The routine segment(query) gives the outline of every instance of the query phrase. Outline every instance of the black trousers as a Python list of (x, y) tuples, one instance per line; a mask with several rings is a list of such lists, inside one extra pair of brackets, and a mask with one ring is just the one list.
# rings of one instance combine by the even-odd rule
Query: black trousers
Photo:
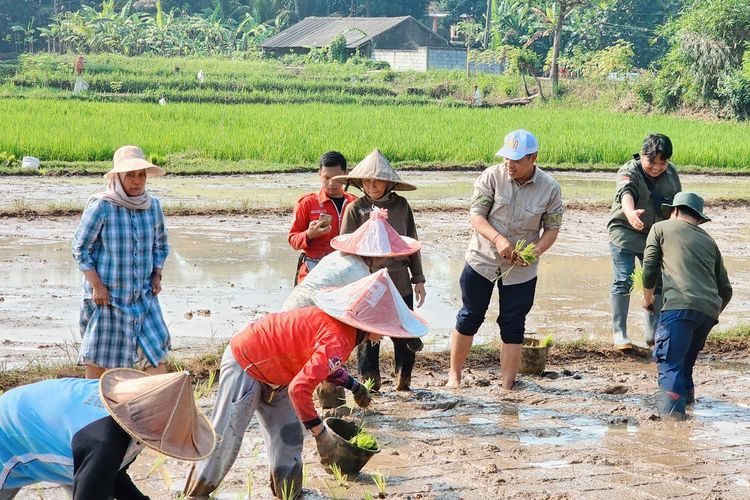
[[(358, 345), (357, 358), (358, 371), (363, 381), (368, 378), (372, 378), (376, 380), (376, 391), (379, 387), (380, 372), (379, 365), (379, 343), (374, 344), (369, 341), (364, 341)], [(395, 372), (397, 377), (402, 378), (411, 377), (412, 372), (415, 362), (415, 353), (407, 347), (408, 339), (391, 338), (394, 348)], [(413, 310), (413, 293), (403, 297), (409, 309)]]
[(109, 416), (95, 421), (84, 427), (73, 436), (72, 443), (74, 470), (73, 500), (105, 499), (132, 500), (148, 500), (147, 496), (143, 495), (133, 483), (127, 472), (128, 464), (121, 469), (121, 465), (132, 438)]

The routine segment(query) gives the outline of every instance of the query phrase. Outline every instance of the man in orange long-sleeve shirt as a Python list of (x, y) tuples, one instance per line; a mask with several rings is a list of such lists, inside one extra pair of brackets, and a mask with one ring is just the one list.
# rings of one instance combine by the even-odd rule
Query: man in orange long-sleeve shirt
[(320, 158), (319, 165), (319, 174), (321, 185), (320, 191), (301, 196), (298, 200), (294, 209), (292, 226), (288, 234), (288, 242), (294, 249), (302, 251), (295, 281), (295, 285), (303, 280), (306, 275), (317, 263), (320, 259), (333, 251), (330, 245), (331, 239), (339, 235), (342, 215), (347, 204), (357, 199), (355, 195), (344, 192), (342, 183), (332, 181), (335, 176), (346, 175), (347, 165), (345, 157), (337, 151), (329, 151)]
[(371, 400), (367, 389), (348, 374), (343, 365), (356, 345), (366, 339), (376, 342), (384, 336), (411, 338), (424, 335), (427, 331), (425, 322), (408, 309), (385, 269), (344, 287), (317, 291), (312, 298), (317, 305), (269, 315), (249, 325), (232, 339), (223, 356), (218, 393), (211, 423), (219, 437), (217, 447), (209, 458), (198, 463), (191, 471), (185, 490), (187, 497), (207, 497), (215, 490), (232, 466), (240, 449), (245, 431), (253, 415), (257, 415), (260, 429), (265, 441), (271, 475), (271, 490), (279, 498), (283, 491), (293, 490), (295, 498), (301, 492), (303, 432), (301, 423), (314, 435), (321, 460), (329, 459), (334, 448), (334, 441), (316, 412), (312, 397), (313, 392), (320, 383), (327, 381), (351, 390), (358, 405), (367, 406)]

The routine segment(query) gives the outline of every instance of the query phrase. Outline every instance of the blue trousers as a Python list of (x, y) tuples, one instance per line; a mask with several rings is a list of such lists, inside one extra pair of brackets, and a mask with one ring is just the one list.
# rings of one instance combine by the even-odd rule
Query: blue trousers
[(655, 347), (653, 355), (657, 363), (658, 375), (658, 383), (661, 390), (677, 393), (683, 397), (690, 393), (694, 393), (693, 370), (698, 355), (704, 346), (707, 337), (713, 326), (717, 324), (717, 320), (695, 310), (668, 310), (662, 311), (660, 321), (655, 337)]
[[(501, 280), (496, 281), (499, 294), (499, 315), (497, 322), (500, 328), (501, 338), (504, 343), (511, 344), (523, 344), (525, 329), (525, 320), (533, 305), (534, 301), (537, 277), (526, 282), (513, 285), (503, 285)], [(457, 315), (455, 330), (460, 334), (468, 336), (474, 336), (484, 321), (486, 312), (490, 302), (495, 284), (478, 273), (466, 263), (460, 278), (460, 283), (463, 305)]]

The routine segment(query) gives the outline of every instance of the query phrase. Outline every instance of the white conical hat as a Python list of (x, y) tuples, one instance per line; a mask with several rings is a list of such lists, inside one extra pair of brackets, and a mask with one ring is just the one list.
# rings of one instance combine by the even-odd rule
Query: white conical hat
[(343, 287), (316, 291), (313, 295), (314, 303), (327, 314), (340, 321), (363, 331), (398, 338), (409, 338), (420, 337), (428, 333), (427, 321), (410, 310), (397, 290), (386, 269), (382, 269), (351, 284)]
[(418, 252), (422, 245), (415, 239), (399, 235), (387, 221), (388, 217), (388, 210), (373, 206), (368, 220), (353, 233), (340, 235), (332, 239), (330, 243), (331, 247), (342, 252), (368, 257), (388, 257), (407, 256)]

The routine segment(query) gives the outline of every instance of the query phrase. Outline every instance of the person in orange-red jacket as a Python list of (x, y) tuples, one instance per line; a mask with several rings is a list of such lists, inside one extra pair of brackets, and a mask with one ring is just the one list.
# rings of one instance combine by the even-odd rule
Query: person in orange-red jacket
[(342, 216), (348, 203), (356, 200), (356, 196), (345, 192), (342, 183), (332, 181), (334, 177), (346, 174), (347, 164), (345, 157), (337, 151), (329, 151), (320, 158), (319, 165), (319, 175), (322, 186), (318, 192), (304, 195), (299, 198), (294, 209), (292, 226), (288, 234), (288, 242), (294, 249), (303, 251), (299, 258), (297, 272), (295, 276), (295, 285), (303, 280), (306, 275), (317, 263), (320, 259), (333, 251), (330, 245), (330, 240), (339, 234)]
[(343, 287), (316, 291), (312, 297), (316, 305), (284, 312), (270, 314), (251, 324), (233, 337), (222, 358), (219, 385), (212, 417), (212, 424), (218, 436), (218, 445), (209, 458), (196, 464), (190, 472), (184, 492), (187, 498), (206, 498), (216, 489), (231, 468), (240, 450), (245, 433), (252, 417), (256, 415), (266, 446), (271, 478), (271, 488), (275, 496), (296, 498), (302, 487), (303, 424), (314, 435), (322, 464), (329, 464), (335, 447), (335, 440), (317, 414), (313, 401), (313, 390), (324, 381), (350, 389), (358, 406), (366, 407), (370, 402), (369, 390), (349, 375), (343, 366), (356, 345), (366, 339), (376, 342), (384, 336), (414, 338), (428, 333), (425, 321), (409, 310), (385, 269)]

